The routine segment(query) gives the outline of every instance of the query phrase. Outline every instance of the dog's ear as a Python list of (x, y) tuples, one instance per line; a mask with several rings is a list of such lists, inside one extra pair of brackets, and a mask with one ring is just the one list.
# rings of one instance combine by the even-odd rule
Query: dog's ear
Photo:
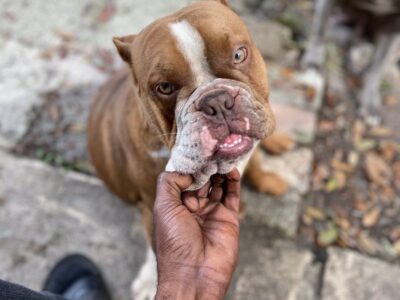
[(113, 41), (117, 49), (119, 54), (123, 60), (127, 63), (131, 63), (131, 45), (135, 39), (135, 35), (128, 35), (126, 36), (119, 37), (115, 37), (114, 36)]
[(224, 5), (229, 7), (229, 0), (202, 0), (205, 1), (215, 1), (219, 2)]

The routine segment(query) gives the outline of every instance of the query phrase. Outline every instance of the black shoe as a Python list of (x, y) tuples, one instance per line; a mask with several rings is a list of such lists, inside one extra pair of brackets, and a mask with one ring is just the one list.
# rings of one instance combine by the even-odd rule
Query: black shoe
[(57, 263), (48, 276), (44, 285), (43, 290), (51, 293), (59, 295), (69, 300), (111, 300), (109, 293), (99, 270), (94, 263), (87, 258), (78, 254), (67, 256)]

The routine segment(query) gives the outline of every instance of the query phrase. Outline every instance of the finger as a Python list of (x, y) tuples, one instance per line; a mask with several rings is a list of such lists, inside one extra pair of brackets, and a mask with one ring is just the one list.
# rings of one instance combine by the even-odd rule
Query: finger
[(184, 190), (188, 188), (192, 184), (193, 180), (190, 175), (184, 175), (177, 173), (162, 172), (158, 179), (157, 189), (156, 200), (155, 206), (168, 203), (176, 205), (181, 204), (181, 196)]
[(197, 215), (201, 217), (204, 217), (208, 215), (213, 211), (214, 211), (217, 206), (220, 205), (220, 202), (211, 202), (207, 201), (207, 204), (200, 209), (196, 214)]
[(226, 177), (226, 193), (224, 201), (225, 206), (229, 209), (237, 213), (239, 213), (240, 194), (240, 175), (237, 169), (234, 169), (234, 170), (227, 174)]
[(210, 195), (209, 194), (210, 201), (216, 202), (220, 202), (222, 199), (224, 191), (223, 192), (223, 187), (224, 179), (222, 175), (220, 175), (216, 178), (212, 178), (211, 180), (212, 184), (211, 188)]
[(189, 195), (184, 195), (183, 198), (183, 203), (186, 207), (191, 213), (195, 213), (200, 209), (200, 205), (198, 200), (196, 197)]
[(199, 189), (199, 190), (193, 192), (198, 196), (196, 197), (208, 197), (208, 196), (210, 189), (211, 183), (209, 180), (204, 186)]

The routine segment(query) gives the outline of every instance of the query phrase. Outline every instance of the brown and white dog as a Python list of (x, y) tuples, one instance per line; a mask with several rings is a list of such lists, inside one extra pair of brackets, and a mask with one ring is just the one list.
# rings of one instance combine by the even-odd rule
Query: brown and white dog
[[(195, 183), (190, 189), (200, 188), (214, 173), (225, 174), (237, 166), (242, 174), (248, 164), (246, 175), (251, 183), (262, 192), (281, 194), (287, 189), (286, 183), (276, 175), (264, 172), (261, 167), (256, 147), (259, 141), (271, 135), (276, 124), (268, 100), (269, 92), (265, 64), (246, 27), (239, 17), (230, 9), (224, 0), (208, 0), (193, 4), (173, 14), (156, 21), (136, 35), (113, 38), (120, 55), (129, 67), (117, 74), (102, 87), (93, 104), (88, 127), (89, 151), (98, 176), (104, 181), (108, 188), (122, 199), (138, 206), (142, 213), (149, 245), (152, 237), (152, 209), (155, 197), (157, 176), (164, 170), (194, 175)], [(154, 296), (156, 285), (155, 257), (150, 248), (146, 262), (133, 285), (134, 299), (145, 299)], [(265, 145), (283, 144), (283, 148), (291, 147), (287, 139), (272, 137)]]

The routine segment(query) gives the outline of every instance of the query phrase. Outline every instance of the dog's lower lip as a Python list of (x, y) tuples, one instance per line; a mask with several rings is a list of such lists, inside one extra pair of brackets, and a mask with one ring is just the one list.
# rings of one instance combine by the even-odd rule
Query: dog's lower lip
[(233, 159), (231, 158), (236, 158), (246, 153), (251, 149), (253, 145), (253, 141), (250, 137), (237, 134), (230, 134), (223, 142), (219, 143), (217, 152), (218, 156)]

